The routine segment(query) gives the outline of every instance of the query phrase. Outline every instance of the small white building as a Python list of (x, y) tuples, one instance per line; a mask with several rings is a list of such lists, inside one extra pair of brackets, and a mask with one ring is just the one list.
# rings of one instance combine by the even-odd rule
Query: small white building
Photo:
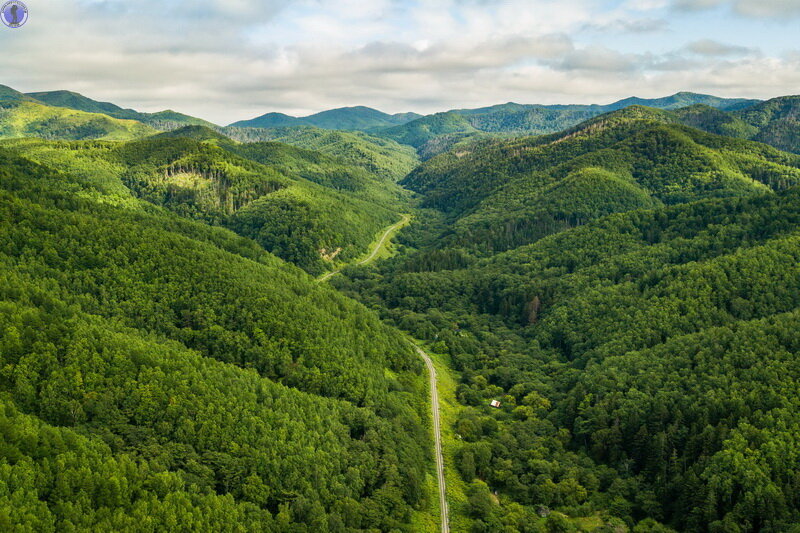
[(490, 405), (493, 407), (498, 408), (501, 406), (501, 402), (497, 400), (491, 400)]

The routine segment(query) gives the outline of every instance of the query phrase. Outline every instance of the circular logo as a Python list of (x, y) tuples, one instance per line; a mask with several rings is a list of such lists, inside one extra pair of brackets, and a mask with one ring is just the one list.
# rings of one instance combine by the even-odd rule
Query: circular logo
[(0, 9), (0, 18), (5, 25), (11, 28), (16, 28), (20, 27), (26, 23), (28, 18), (28, 10), (25, 4), (18, 0), (11, 0), (4, 3)]

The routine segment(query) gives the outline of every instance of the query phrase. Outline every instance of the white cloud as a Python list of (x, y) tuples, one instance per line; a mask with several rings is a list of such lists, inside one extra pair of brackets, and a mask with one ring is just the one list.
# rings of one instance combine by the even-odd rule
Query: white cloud
[[(797, 85), (798, 59), (790, 57), (765, 57), (737, 43), (721, 44), (705, 35), (682, 36), (649, 11), (665, 8), (665, 0), (630, 0), (609, 10), (596, 0), (324, 0), (175, 0), (156, 3), (103, 0), (52, 0), (32, 6), (30, 22), (18, 30), (0, 31), (0, 46), (4, 50), (2, 83), (27, 91), (68, 88), (96, 98), (147, 111), (170, 108), (224, 123), (276, 110), (300, 115), (336, 106), (364, 104), (390, 111), (433, 111), (514, 100), (524, 102), (605, 102), (635, 93), (655, 97), (671, 91), (716, 88), (727, 95), (766, 96), (792, 91)], [(737, 9), (745, 9), (748, 0), (737, 0)], [(665, 39), (673, 50), (664, 52)], [(759, 0), (765, 6), (777, 0)]]
[(756, 51), (747, 47), (727, 44), (709, 39), (702, 39), (690, 43), (686, 46), (686, 50), (692, 53), (703, 56), (719, 57), (728, 56), (740, 56), (755, 53)]
[(639, 58), (632, 54), (623, 54), (614, 50), (598, 47), (575, 50), (565, 55), (564, 58), (551, 64), (560, 70), (577, 71), (626, 72), (636, 70), (639, 66)]
[(800, 1), (796, 0), (675, 0), (674, 4), (677, 8), (685, 10), (700, 10), (723, 6), (731, 7), (736, 13), (748, 17), (762, 17), (767, 18), (800, 16)]
[(615, 18), (610, 20), (604, 21), (593, 22), (587, 25), (585, 29), (619, 34), (622, 33), (648, 33), (664, 31), (668, 29), (669, 25), (668, 21), (664, 19), (648, 18)]

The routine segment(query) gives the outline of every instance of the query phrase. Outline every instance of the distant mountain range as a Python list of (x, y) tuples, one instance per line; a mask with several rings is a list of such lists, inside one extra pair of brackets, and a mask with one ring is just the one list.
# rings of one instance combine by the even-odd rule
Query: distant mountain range
[[(685, 93), (654, 100), (631, 98), (607, 105), (543, 106), (512, 103), (429, 115), (390, 115), (368, 108), (344, 108), (297, 119), (281, 114), (224, 127), (172, 111), (143, 113), (65, 91), (27, 93), (0, 85), (0, 450), (0, 520), (8, 531), (168, 530), (180, 522), (197, 531), (439, 531), (428, 380), (406, 333), (432, 350), (443, 385), (445, 470), (453, 531), (793, 532), (800, 521), (798, 438), (800, 434), (800, 156), (767, 145), (800, 152), (800, 96), (759, 102)], [(389, 230), (409, 214), (410, 227), (391, 237)]]
[[(374, 132), (387, 128), (397, 127), (392, 134), (403, 131), (401, 126), (409, 124), (412, 131), (421, 128), (433, 131), (456, 132), (487, 131), (534, 131), (538, 133), (556, 131), (560, 122), (556, 117), (569, 117), (565, 120), (580, 120), (633, 105), (643, 105), (665, 109), (675, 109), (697, 104), (702, 104), (725, 110), (737, 109), (755, 104), (759, 100), (729, 99), (693, 93), (683, 92), (668, 97), (656, 99), (627, 98), (609, 105), (527, 105), (510, 103), (475, 109), (459, 109), (425, 116), (415, 113), (402, 113), (391, 115), (372, 108), (362, 106), (338, 108), (303, 117), (294, 117), (281, 113), (271, 112), (249, 120), (234, 122), (229, 126), (236, 127), (270, 128), (307, 125), (327, 129), (356, 130)], [(463, 121), (442, 121), (441, 115), (468, 117)], [(490, 115), (493, 119), (487, 120)]]
[(235, 122), (229, 126), (238, 127), (273, 128), (305, 125), (328, 129), (367, 131), (404, 124), (423, 116), (415, 113), (402, 113), (391, 115), (365, 106), (357, 106), (334, 109), (303, 117), (295, 117), (280, 113), (271, 112), (252, 119)]
[[(477, 136), (485, 133), (544, 134), (560, 131), (602, 114), (635, 105), (672, 110), (694, 105), (704, 105), (725, 111), (742, 109), (761, 102), (757, 100), (719, 98), (715, 96), (684, 92), (657, 99), (628, 98), (606, 105), (526, 105), (510, 103), (475, 109), (461, 109), (426, 116), (399, 126), (384, 130), (381, 133), (400, 142), (425, 150), (427, 144), (433, 141), (441, 143), (442, 136), (449, 136), (451, 141), (458, 140), (468, 136)], [(445, 148), (451, 145), (445, 142)]]
[(444, 211), (456, 218), (450, 238), (461, 246), (477, 246), (480, 250), (513, 248), (552, 233), (611, 213), (687, 202), (708, 198), (720, 198), (753, 193), (769, 189), (780, 190), (800, 183), (800, 159), (770, 147), (740, 139), (712, 135), (683, 125), (677, 112), (635, 105), (604, 114), (565, 131), (550, 135), (499, 140), (458, 153), (450, 151), (424, 163), (401, 182), (408, 188), (425, 196), (424, 205)]
[[(549, 134), (565, 130), (603, 114), (634, 106), (644, 106), (673, 113), (672, 121), (714, 133), (762, 142), (787, 151), (800, 152), (800, 97), (788, 96), (765, 101), (736, 98), (732, 99), (687, 92), (657, 99), (628, 98), (606, 105), (549, 105), (508, 103), (473, 109), (459, 109), (423, 116), (416, 113), (388, 114), (365, 106), (347, 107), (325, 111), (304, 117), (294, 117), (280, 113), (269, 113), (253, 119), (235, 122), (224, 128), (202, 119), (170, 110), (146, 113), (89, 98), (78, 93), (63, 90), (25, 93), (0, 85), (0, 137), (35, 137), (72, 140), (88, 139), (127, 140), (188, 126), (203, 126), (214, 129), (239, 141), (274, 140), (317, 150), (330, 143), (361, 143), (365, 139), (372, 144), (370, 150), (390, 141), (413, 147), (422, 159), (427, 159), (457, 146), (485, 138)], [(369, 134), (369, 138), (333, 138), (320, 130), (333, 130)], [(407, 165), (403, 163), (394, 173), (395, 179)], [(388, 145), (389, 152), (397, 152), (396, 144)]]
[(168, 130), (190, 125), (201, 125), (209, 127), (217, 127), (213, 123), (174, 111), (168, 110), (152, 113), (144, 113), (129, 109), (124, 109), (112, 103), (97, 101), (71, 91), (60, 90), (56, 91), (27, 93), (26, 96), (51, 106), (74, 109), (92, 113), (102, 113), (115, 118), (136, 120), (160, 130)]

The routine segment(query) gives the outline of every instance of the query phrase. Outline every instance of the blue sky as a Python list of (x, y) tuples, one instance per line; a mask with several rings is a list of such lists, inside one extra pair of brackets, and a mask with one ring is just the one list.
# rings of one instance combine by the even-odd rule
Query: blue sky
[(522, 103), (605, 103), (628, 96), (657, 97), (684, 90), (722, 95), (765, 98), (800, 92), (800, 0), (335, 0), (230, 0), (138, 2), (123, 0), (27, 0), (31, 18), (24, 27), (14, 30), (0, 26), (0, 47), (4, 52), (1, 83), (26, 91), (70, 89), (95, 98), (146, 111), (172, 108), (224, 124), (270, 111), (304, 114), (338, 106), (367, 105), (391, 112), (428, 112), (514, 101)]

